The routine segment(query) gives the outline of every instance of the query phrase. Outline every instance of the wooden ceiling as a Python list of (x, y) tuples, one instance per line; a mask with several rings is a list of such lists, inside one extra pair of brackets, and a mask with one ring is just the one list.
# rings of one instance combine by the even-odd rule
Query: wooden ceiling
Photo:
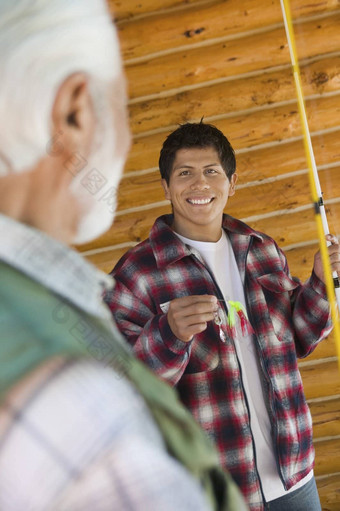
[[(307, 169), (290, 60), (279, 0), (109, 0), (109, 6), (118, 27), (129, 90), (129, 109), (133, 143), (119, 191), (117, 216), (113, 227), (102, 237), (90, 244), (79, 247), (85, 256), (105, 271), (110, 271), (117, 260), (127, 249), (146, 237), (155, 218), (170, 210), (159, 183), (158, 156), (163, 140), (179, 123), (204, 119), (220, 128), (227, 136), (236, 150), (239, 179), (236, 195), (228, 203), (227, 212), (272, 235), (286, 252), (293, 273), (303, 279), (308, 277), (318, 243), (310, 197)], [(309, 124), (331, 231), (340, 235), (340, 0), (291, 0), (291, 5)], [(333, 341), (331, 336), (301, 367), (306, 393), (312, 407), (316, 436), (316, 472), (324, 510), (340, 510), (340, 380)]]

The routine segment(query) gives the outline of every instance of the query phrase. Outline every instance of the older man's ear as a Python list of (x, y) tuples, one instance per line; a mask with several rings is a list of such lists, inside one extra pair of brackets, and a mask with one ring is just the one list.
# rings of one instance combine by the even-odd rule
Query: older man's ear
[(52, 111), (53, 136), (58, 135), (59, 141), (61, 141), (66, 153), (79, 152), (84, 158), (91, 152), (91, 144), (95, 129), (95, 116), (93, 104), (89, 90), (88, 77), (83, 73), (78, 72), (71, 75), (63, 82), (58, 91), (55, 99)]

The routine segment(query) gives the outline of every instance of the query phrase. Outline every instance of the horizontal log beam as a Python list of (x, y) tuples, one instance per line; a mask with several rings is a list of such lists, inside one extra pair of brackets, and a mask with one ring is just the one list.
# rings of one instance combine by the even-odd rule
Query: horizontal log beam
[[(119, 22), (123, 20), (131, 20), (135, 23), (134, 17), (151, 14), (166, 9), (176, 8), (190, 4), (201, 4), (203, 0), (162, 0), (162, 3), (158, 0), (108, 0), (110, 10), (115, 20)], [(207, 0), (203, 3), (215, 3), (219, 0)]]
[[(272, 0), (262, 0), (260, 4), (253, 0), (242, 0), (242, 4), (237, 0), (218, 1), (213, 4), (193, 4), (187, 9), (180, 12), (176, 11), (157, 14), (158, 9), (154, 9), (155, 16), (140, 19), (133, 22), (119, 23), (119, 33), (124, 59), (131, 59), (152, 54), (156, 52), (171, 50), (196, 43), (201, 43), (210, 39), (237, 36), (245, 32), (250, 32), (263, 27), (264, 19), (266, 27), (283, 22), (282, 13), (279, 2), (272, 2)], [(303, 0), (292, 1), (292, 18), (315, 15), (336, 10), (339, 6), (336, 1), (320, 2), (316, 0), (308, 3)], [(134, 11), (138, 14), (138, 8)]]
[(340, 436), (340, 397), (338, 396), (335, 398), (309, 404), (313, 420), (313, 432), (314, 438), (334, 436)]
[(331, 439), (326, 441), (321, 442), (317, 442), (314, 444), (315, 450), (315, 467), (314, 471), (316, 476), (326, 475), (331, 474), (336, 472), (340, 472), (340, 439)]
[[(300, 118), (296, 103), (282, 106), (278, 105), (273, 108), (254, 112), (250, 112), (245, 115), (239, 114), (227, 119), (219, 120), (215, 123), (224, 133), (228, 134), (234, 148), (247, 148), (262, 144), (270, 143), (296, 137), (301, 135), (301, 129)], [(324, 130), (339, 126), (340, 105), (339, 96), (332, 96), (328, 97), (319, 97), (312, 100), (306, 101), (306, 112), (310, 131)]]
[(314, 364), (301, 367), (300, 370), (303, 382), (305, 394), (307, 399), (312, 399), (330, 396), (340, 394), (340, 381), (339, 370), (337, 361), (331, 361), (320, 364)]
[(322, 507), (322, 511), (339, 511), (340, 507), (340, 473), (335, 475), (331, 475), (327, 477), (321, 479), (317, 479), (317, 485), (321, 503)]
[[(302, 139), (284, 144), (279, 144), (266, 148), (260, 148), (257, 150), (247, 151), (237, 154), (237, 171), (239, 174), (240, 183), (244, 184), (255, 181), (281, 176), (290, 172), (296, 172), (307, 168), (305, 153)], [(340, 150), (339, 143), (340, 129), (339, 131), (312, 136), (312, 143), (317, 166), (326, 166), (340, 161)]]
[[(140, 103), (131, 104), (129, 108), (131, 129), (134, 134), (140, 134), (144, 132), (199, 119), (204, 115), (209, 118), (231, 113), (296, 99), (296, 92), (292, 73), (290, 67), (282, 70), (241, 79), (224, 82), (209, 86), (203, 86), (197, 89), (180, 92), (174, 95), (158, 98)], [(340, 91), (340, 56), (316, 60), (301, 67), (301, 77), (305, 96)]]
[[(250, 225), (257, 230), (264, 232), (275, 239), (275, 240), (282, 248), (299, 243), (303, 243), (307, 244), (311, 241), (317, 239), (317, 232), (313, 207), (304, 210), (286, 214), (280, 214), (267, 218), (260, 219), (256, 221), (249, 221)], [(326, 206), (326, 210), (331, 232), (338, 234), (340, 233), (340, 202)], [(307, 187), (306, 192), (307, 197), (309, 192)], [(300, 268), (303, 261), (300, 261)]]
[[(149, 59), (126, 67), (130, 98), (134, 98), (171, 90), (190, 85), (197, 85), (207, 81), (234, 77), (240, 74), (269, 69), (275, 62), (276, 66), (288, 64), (290, 60), (285, 32), (283, 27), (274, 29), (268, 32), (197, 48)], [(296, 35), (296, 40), (300, 59), (309, 58), (340, 50), (340, 33), (339, 29), (340, 13), (333, 16), (306, 22), (300, 25)], [(327, 32), (327, 39), (323, 36)], [(306, 39), (308, 44), (303, 43)]]

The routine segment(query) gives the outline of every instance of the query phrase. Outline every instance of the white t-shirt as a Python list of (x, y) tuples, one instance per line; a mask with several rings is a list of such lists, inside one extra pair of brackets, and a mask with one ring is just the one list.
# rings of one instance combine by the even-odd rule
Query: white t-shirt
[[(260, 477), (265, 498), (267, 502), (278, 498), (301, 487), (313, 477), (313, 471), (287, 492), (284, 488), (278, 472), (271, 433), (271, 425), (263, 394), (257, 356), (252, 335), (243, 336), (240, 330), (234, 340), (237, 354), (242, 372), (242, 380), (249, 407), (251, 428), (255, 445), (257, 469)], [(223, 229), (220, 240), (216, 242), (203, 242), (189, 239), (175, 233), (185, 244), (190, 246), (199, 252), (215, 279), (223, 295), (225, 300), (239, 301), (246, 307), (244, 288), (231, 244), (227, 235)]]

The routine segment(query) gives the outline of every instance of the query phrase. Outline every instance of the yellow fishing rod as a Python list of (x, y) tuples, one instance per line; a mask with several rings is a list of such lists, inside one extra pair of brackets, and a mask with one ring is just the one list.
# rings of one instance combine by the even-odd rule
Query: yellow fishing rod
[[(303, 139), (308, 167), (309, 180), (312, 199), (314, 206), (317, 229), (319, 240), (320, 250), (323, 266), (328, 299), (330, 306), (337, 352), (339, 368), (340, 370), (340, 328), (339, 323), (340, 295), (339, 279), (335, 271), (332, 275), (329, 256), (325, 236), (329, 231), (322, 193), (311, 140), (306, 113), (304, 98), (302, 90), (301, 78), (296, 49), (294, 33), (289, 0), (280, 0), (293, 71), (302, 128)], [(338, 305), (338, 311), (336, 305), (336, 301)]]

